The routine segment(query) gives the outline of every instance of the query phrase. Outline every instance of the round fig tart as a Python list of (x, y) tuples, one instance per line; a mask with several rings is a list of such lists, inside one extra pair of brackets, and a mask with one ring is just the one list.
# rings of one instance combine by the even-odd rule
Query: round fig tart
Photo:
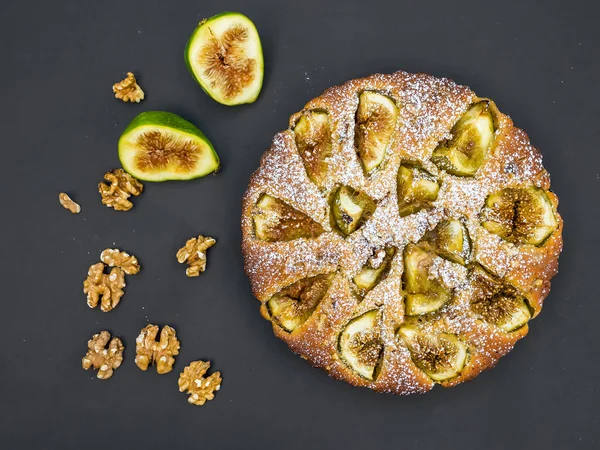
[(542, 157), (523, 131), (513, 126), (511, 119), (499, 111), (493, 101), (476, 96), (469, 88), (430, 75), (399, 72), (389, 75), (377, 74), (330, 88), (290, 118), (289, 129), (276, 134), (257, 171), (252, 176), (243, 200), (242, 225), (244, 266), (264, 317), (272, 323), (275, 335), (314, 366), (326, 370), (332, 377), (377, 391), (406, 394), (426, 392), (438, 384), (448, 387), (467, 381), (492, 366), (528, 333), (528, 322), (539, 314), (557, 268), (562, 245), (562, 220), (557, 211), (558, 197), (550, 191), (550, 178), (542, 163)]

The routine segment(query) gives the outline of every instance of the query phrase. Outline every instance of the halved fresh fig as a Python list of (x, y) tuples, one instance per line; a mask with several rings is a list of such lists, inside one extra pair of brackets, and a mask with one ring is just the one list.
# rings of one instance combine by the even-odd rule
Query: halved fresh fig
[(458, 376), (463, 370), (467, 360), (468, 351), (466, 344), (455, 335), (448, 333), (426, 333), (420, 330), (416, 326), (410, 325), (404, 325), (398, 331), (398, 336), (403, 340), (407, 347), (416, 366), (425, 372), (433, 381), (444, 381)]
[(442, 307), (451, 297), (451, 292), (443, 286), (439, 280), (434, 278), (430, 273), (430, 269), (433, 264), (434, 255), (422, 249), (414, 244), (410, 243), (405, 247), (403, 256), (404, 260), (404, 269), (403, 278), (405, 294), (405, 315), (412, 316), (420, 315), (432, 312)]
[(215, 171), (219, 168), (219, 159), (212, 144), (204, 134), (194, 125), (173, 113), (156, 111), (142, 113), (135, 117), (122, 134), (118, 143), (119, 158), (124, 169), (134, 177), (141, 180), (159, 182), (169, 180), (188, 180), (200, 177)]
[(304, 323), (313, 313), (321, 301), (327, 293), (333, 278), (332, 274), (317, 275), (319, 276), (310, 277), (300, 280), (285, 288), (268, 300), (266, 305), (272, 320), (288, 332), (293, 332), (296, 328)]
[(532, 314), (525, 297), (521, 295), (515, 287), (509, 284), (505, 283), (489, 274), (477, 266), (473, 271), (470, 276), (477, 297), (471, 304), (472, 311), (479, 315), (485, 321), (499, 327), (507, 332), (515, 330), (526, 324), (531, 319)]
[(351, 369), (367, 380), (373, 380), (376, 378), (383, 353), (383, 342), (381, 338), (381, 334), (378, 316), (378, 310), (371, 310), (351, 320), (345, 327), (340, 334), (338, 346), (341, 358)]
[(293, 129), (297, 148), (302, 159), (309, 178), (318, 186), (322, 187), (326, 178), (329, 166), (328, 159), (332, 153), (332, 141), (329, 114), (321, 110), (310, 110), (303, 113)]
[(539, 246), (548, 238), (557, 227), (557, 221), (554, 213), (553, 206), (544, 190), (540, 188), (531, 186), (527, 188), (506, 188), (491, 195), (486, 200), (485, 207), (482, 213), (482, 226), (490, 232), (498, 235), (505, 240), (512, 243), (530, 244)]
[(185, 60), (189, 71), (195, 80), (208, 95), (219, 103), (230, 106), (255, 102), (261, 90), (263, 79), (264, 65), (261, 41), (256, 28), (252, 21), (241, 13), (231, 12), (225, 12), (201, 21), (190, 37), (185, 50)]
[(465, 265), (469, 259), (471, 245), (467, 229), (461, 221), (457, 219), (447, 219), (439, 222), (434, 229), (427, 232), (419, 243), (420, 246), (430, 252), (434, 252), (440, 256), (453, 262)]
[(398, 173), (397, 188), (399, 208), (399, 214), (403, 217), (417, 212), (423, 209), (430, 208), (432, 204), (437, 198), (440, 186), (438, 182), (434, 176), (424, 170), (409, 164), (402, 164), (399, 169)]
[(371, 217), (376, 208), (375, 202), (367, 195), (348, 186), (342, 186), (333, 194), (332, 201), (332, 212), (334, 221), (337, 227), (344, 235), (348, 235), (355, 231)]
[(263, 194), (259, 199), (252, 212), (255, 228), (255, 234), (259, 239), (270, 242), (279, 241), (287, 241), (300, 238), (312, 238), (321, 234), (324, 230), (322, 226), (304, 213), (299, 211), (283, 201), (267, 194)]
[(360, 94), (358, 107), (356, 112), (355, 145), (364, 170), (368, 174), (382, 163), (391, 137), (394, 131), (399, 113), (398, 107), (392, 99), (384, 95), (370, 91), (365, 91)]
[(396, 250), (394, 247), (389, 247), (384, 249), (382, 248), (378, 249), (375, 253), (360, 270), (357, 275), (352, 279), (357, 288), (359, 295), (363, 296), (376, 286), (382, 278), (386, 275), (390, 268), (392, 260)]
[(481, 101), (471, 106), (469, 110), (465, 113), (453, 127), (449, 133), (453, 136), (448, 140), (442, 141), (433, 152), (431, 159), (437, 166), (451, 174), (459, 176), (473, 176), (484, 162), (494, 137), (494, 125), (488, 101)]

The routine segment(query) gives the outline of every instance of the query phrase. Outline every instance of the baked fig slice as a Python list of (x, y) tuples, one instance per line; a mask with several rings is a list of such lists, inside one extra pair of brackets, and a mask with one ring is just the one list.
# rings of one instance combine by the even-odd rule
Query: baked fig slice
[(329, 113), (319, 110), (310, 110), (303, 113), (293, 129), (297, 148), (302, 159), (308, 176), (317, 186), (322, 187), (325, 181), (328, 171), (329, 166), (328, 159), (332, 154), (332, 140)]
[(333, 274), (324, 274), (319, 276), (310, 277), (300, 280), (285, 288), (268, 300), (266, 304), (267, 308), (272, 320), (288, 332), (292, 332), (306, 321), (313, 313), (326, 294), (331, 284)]
[(255, 234), (259, 239), (270, 242), (281, 241), (287, 241), (300, 238), (313, 238), (321, 234), (324, 230), (322, 226), (303, 212), (299, 211), (283, 201), (267, 194), (263, 194), (259, 199), (252, 212), (255, 228)]
[(481, 101), (471, 106), (469, 110), (463, 115), (450, 131), (451, 138), (440, 143), (433, 153), (431, 159), (439, 168), (451, 174), (459, 176), (473, 176), (484, 162), (491, 144), (494, 138), (494, 127), (493, 118), (487, 101)]
[(264, 65), (261, 41), (256, 28), (252, 21), (241, 13), (233, 12), (225, 12), (201, 21), (190, 37), (185, 49), (185, 61), (189, 71), (195, 80), (208, 95), (219, 103), (230, 106), (249, 103), (253, 103), (257, 98), (261, 90), (263, 81)]
[(550, 236), (557, 227), (557, 223), (552, 204), (544, 190), (537, 187), (532, 186), (527, 188), (506, 188), (491, 195), (486, 199), (485, 207), (482, 213), (482, 225), (490, 232), (498, 235), (505, 240), (512, 243), (530, 244), (539, 246)]
[(532, 314), (525, 297), (521, 295), (515, 287), (499, 280), (489, 274), (481, 268), (476, 267), (470, 275), (475, 290), (476, 298), (471, 304), (471, 310), (478, 315), (485, 321), (501, 328), (506, 332), (511, 332), (525, 325), (531, 319)]
[(355, 142), (356, 149), (364, 169), (367, 174), (376, 168), (383, 162), (390, 139), (395, 128), (399, 113), (398, 107), (392, 99), (384, 95), (370, 91), (365, 91), (360, 94), (358, 107), (356, 113)]
[(403, 217), (431, 207), (433, 202), (437, 199), (440, 186), (435, 177), (428, 172), (412, 165), (406, 164), (402, 164), (398, 172), (397, 189), (399, 209), (399, 214)]
[(468, 352), (467, 345), (454, 334), (446, 333), (426, 333), (420, 330), (416, 326), (410, 325), (404, 325), (398, 331), (398, 335), (404, 342), (408, 348), (415, 365), (422, 370), (434, 381), (444, 381), (458, 376), (462, 371), (466, 363)]
[(152, 111), (141, 113), (130, 123), (121, 136), (118, 143), (119, 158), (124, 169), (134, 177), (141, 180), (159, 182), (169, 180), (188, 180), (200, 177), (215, 171), (219, 168), (219, 159), (210, 141), (197, 127), (180, 117), (170, 112)]
[(472, 304), (472, 310), (483, 318), (487, 322), (497, 326), (508, 332), (515, 330), (526, 324), (531, 318), (531, 313), (524, 298), (520, 296), (515, 297), (499, 293), (492, 296), (481, 299)]
[(394, 247), (389, 247), (385, 249), (379, 248), (374, 254), (360, 270), (357, 275), (352, 279), (357, 288), (359, 295), (363, 296), (376, 286), (380, 281), (388, 273), (391, 266), (391, 263), (396, 250)]
[(367, 312), (351, 320), (340, 333), (338, 347), (341, 358), (348, 366), (362, 377), (368, 380), (374, 380), (377, 375), (383, 353), (383, 343), (379, 323), (379, 318), (378, 310), (376, 309)]
[(468, 262), (471, 246), (467, 229), (461, 221), (457, 219), (447, 219), (439, 222), (434, 229), (427, 232), (419, 243), (420, 246), (428, 251), (434, 252), (438, 255), (453, 262), (464, 265)]
[(443, 286), (439, 280), (433, 277), (430, 271), (434, 261), (434, 255), (422, 249), (415, 244), (409, 243), (405, 248), (403, 256), (404, 262), (404, 269), (403, 278), (405, 294), (405, 314), (408, 316), (417, 316), (435, 311), (442, 307), (451, 297), (451, 292)]
[(348, 235), (355, 231), (371, 217), (376, 208), (375, 202), (367, 195), (348, 186), (340, 186), (333, 195), (332, 202), (332, 212), (334, 221), (336, 226), (344, 235)]

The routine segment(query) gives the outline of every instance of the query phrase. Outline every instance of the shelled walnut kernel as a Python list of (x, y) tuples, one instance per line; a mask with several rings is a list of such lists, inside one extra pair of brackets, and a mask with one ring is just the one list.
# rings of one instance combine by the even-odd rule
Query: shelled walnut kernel
[(111, 270), (109, 274), (104, 274), (105, 265), (101, 262), (92, 265), (89, 269), (88, 276), (83, 284), (83, 291), (87, 296), (87, 303), (90, 308), (95, 308), (100, 301), (100, 307), (103, 312), (107, 312), (115, 308), (119, 304), (120, 298), (124, 295), (123, 289), (126, 285), (125, 280), (125, 274), (121, 268), (115, 267)]
[(178, 382), (180, 392), (185, 392), (190, 395), (188, 402), (195, 405), (202, 406), (205, 402), (214, 398), (215, 392), (219, 390), (222, 382), (221, 374), (218, 370), (206, 378), (204, 376), (210, 366), (210, 362), (204, 362), (205, 361), (194, 361), (188, 365), (180, 375)]
[(113, 85), (113, 91), (115, 94), (115, 98), (122, 100), (124, 102), (134, 102), (138, 103), (145, 98), (145, 93), (137, 83), (137, 80), (132, 72), (128, 72), (126, 78), (119, 82)]
[(129, 211), (133, 206), (132, 202), (128, 200), (131, 195), (136, 196), (140, 195), (143, 191), (143, 185), (140, 181), (133, 177), (122, 169), (113, 169), (112, 171), (105, 174), (104, 179), (109, 183), (101, 182), (97, 185), (102, 198), (102, 203), (108, 207), (111, 207), (118, 211)]
[[(102, 379), (109, 379), (113, 374), (113, 370), (119, 368), (123, 360), (123, 356), (124, 346), (121, 340), (117, 337), (111, 338), (109, 331), (103, 331), (94, 335), (88, 342), (88, 350), (82, 361), (82, 366), (86, 371), (91, 367), (98, 369), (97, 378)], [(108, 343), (108, 348), (105, 347)]]
[(140, 266), (136, 257), (125, 252), (123, 252), (118, 249), (105, 249), (100, 256), (101, 261), (111, 267), (120, 267), (128, 275), (137, 274), (140, 270)]
[(160, 340), (156, 341), (159, 329), (157, 325), (150, 324), (142, 329), (136, 340), (136, 352), (135, 363), (141, 370), (146, 371), (150, 364), (156, 364), (158, 374), (164, 374), (170, 372), (175, 361), (174, 356), (179, 354), (180, 343), (176, 336), (176, 332), (172, 327), (165, 325), (160, 334)]
[(72, 200), (68, 194), (64, 193), (60, 193), (59, 196), (59, 201), (62, 206), (66, 209), (70, 211), (71, 213), (76, 214), (80, 213), (81, 209), (81, 206), (77, 203)]
[(183, 247), (177, 252), (176, 256), (179, 263), (187, 262), (189, 266), (186, 270), (186, 275), (189, 277), (194, 277), (199, 276), (200, 273), (205, 271), (206, 265), (206, 250), (211, 247), (216, 243), (216, 240), (211, 237), (206, 237), (199, 235), (198, 237), (189, 239)]

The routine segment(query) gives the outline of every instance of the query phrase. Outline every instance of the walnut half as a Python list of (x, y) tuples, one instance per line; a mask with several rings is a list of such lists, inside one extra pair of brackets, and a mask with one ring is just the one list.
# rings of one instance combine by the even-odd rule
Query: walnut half
[[(88, 342), (88, 350), (82, 361), (82, 366), (86, 371), (91, 367), (98, 369), (97, 378), (102, 379), (109, 379), (113, 374), (113, 370), (119, 368), (123, 360), (123, 356), (124, 346), (121, 340), (117, 337), (111, 338), (109, 331), (103, 331), (94, 335)], [(108, 343), (108, 348), (105, 347)]]
[(97, 185), (102, 198), (102, 204), (113, 208), (118, 211), (129, 211), (133, 206), (132, 202), (128, 200), (131, 195), (136, 196), (140, 195), (143, 190), (143, 185), (140, 181), (133, 177), (122, 169), (115, 169), (104, 174), (104, 179), (109, 183), (101, 182)]
[(135, 363), (141, 370), (146, 371), (150, 364), (156, 364), (158, 374), (164, 374), (170, 372), (175, 361), (174, 356), (179, 354), (180, 343), (176, 336), (176, 332), (172, 327), (165, 325), (160, 334), (160, 340), (156, 341), (159, 329), (157, 325), (150, 324), (142, 329), (136, 340), (136, 352)]
[(197, 277), (200, 273), (205, 271), (206, 265), (206, 250), (211, 247), (216, 243), (216, 240), (211, 237), (205, 237), (200, 235), (196, 238), (192, 238), (187, 241), (184, 247), (179, 250), (176, 255), (178, 262), (181, 263), (187, 262), (189, 266), (186, 270), (186, 275), (189, 277)]
[(128, 72), (126, 78), (119, 82), (113, 85), (113, 91), (115, 94), (115, 98), (122, 100), (124, 102), (136, 102), (138, 103), (145, 98), (144, 92), (138, 84), (134, 75), (132, 72)]
[(100, 301), (100, 307), (103, 312), (107, 312), (113, 309), (119, 304), (120, 300), (124, 293), (122, 288), (126, 287), (124, 271), (120, 268), (114, 266), (108, 275), (104, 273), (105, 265), (101, 262), (92, 265), (89, 269), (88, 276), (83, 284), (83, 291), (87, 296), (87, 303), (90, 308), (95, 308)]
[(118, 249), (105, 249), (100, 256), (101, 261), (111, 267), (120, 267), (128, 275), (137, 274), (140, 270), (140, 266), (136, 257), (125, 252), (122, 252)]
[(190, 394), (188, 402), (201, 407), (205, 402), (214, 398), (215, 392), (219, 390), (222, 382), (221, 374), (218, 370), (206, 378), (204, 376), (210, 366), (210, 362), (198, 361), (191, 362), (180, 375), (178, 382), (180, 392), (188, 391), (185, 393)]
[(81, 206), (75, 202), (70, 198), (68, 194), (64, 193), (60, 193), (59, 196), (59, 201), (62, 206), (66, 209), (70, 211), (71, 213), (76, 214), (80, 213), (81, 209)]

